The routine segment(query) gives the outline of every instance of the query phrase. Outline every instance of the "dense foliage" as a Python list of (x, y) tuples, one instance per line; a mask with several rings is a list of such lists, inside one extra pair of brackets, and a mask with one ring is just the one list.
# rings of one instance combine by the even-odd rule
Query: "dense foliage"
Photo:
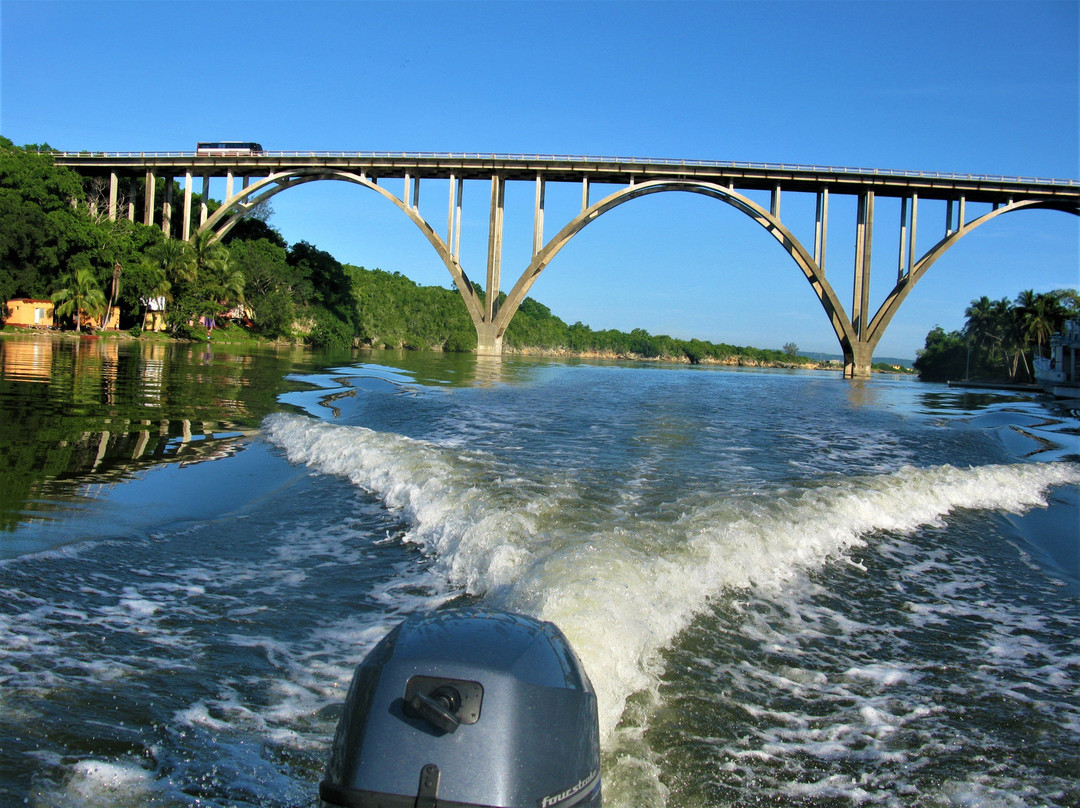
[[(267, 339), (300, 339), (323, 347), (365, 346), (460, 351), (476, 350), (476, 331), (456, 289), (420, 286), (401, 274), (341, 264), (333, 256), (304, 241), (289, 246), (267, 222), (267, 207), (240, 222), (220, 242), (200, 233), (189, 242), (164, 237), (158, 212), (150, 226), (120, 218), (110, 222), (107, 210), (108, 188), (99, 180), (56, 166), (48, 145), (20, 148), (0, 137), (0, 301), (20, 296), (55, 301), (58, 314), (81, 328), (87, 315), (99, 323), (113, 301), (120, 307), (122, 328), (139, 330), (149, 309), (164, 304), (168, 329), (176, 337), (205, 340), (209, 330), (235, 321)], [(575, 353), (744, 363), (806, 363), (792, 343), (780, 351), (678, 339), (637, 329), (628, 333), (612, 330), (595, 331), (580, 322), (568, 326), (541, 303), (527, 298), (512, 320), (503, 342), (511, 350), (537, 349)], [(142, 210), (146, 190), (139, 180), (128, 187), (119, 208)], [(192, 206), (192, 233), (203, 200), (195, 193)], [(165, 180), (159, 179), (154, 198), (165, 199)], [(182, 199), (183, 190), (173, 182), (172, 198)], [(220, 204), (206, 199), (208, 212)]]
[(965, 311), (966, 323), (962, 330), (947, 332), (938, 325), (927, 335), (924, 347), (915, 362), (915, 368), (922, 379), (933, 381), (964, 379), (989, 379), (1026, 383), (1033, 380), (1033, 357), (1042, 353), (1051, 335), (1060, 330), (1067, 319), (1080, 317), (1080, 295), (1072, 288), (1037, 294), (1033, 290), (1022, 291), (1012, 303), (1007, 299), (993, 301), (985, 296), (971, 302)]
[(507, 330), (506, 343), (512, 348), (526, 345), (552, 349), (563, 348), (573, 353), (683, 359), (695, 364), (707, 360), (755, 365), (762, 364), (807, 363), (805, 358), (784, 351), (713, 343), (696, 339), (684, 340), (664, 335), (653, 335), (640, 327), (628, 333), (615, 330), (595, 331), (579, 321), (568, 327), (540, 304), (526, 299)]
[[(86, 178), (55, 163), (48, 145), (20, 148), (0, 137), (0, 301), (18, 297), (54, 300), (58, 315), (81, 329), (86, 317), (100, 323), (111, 302), (119, 306), (122, 328), (139, 328), (149, 307), (163, 303), (170, 332), (177, 337), (202, 338), (224, 319), (242, 320), (267, 338), (302, 337), (319, 344), (351, 344), (356, 317), (350, 281), (342, 266), (330, 256), (303, 242), (288, 250), (279, 235), (257, 218), (240, 223), (227, 244), (200, 233), (189, 242), (164, 237), (158, 213), (150, 226), (120, 218), (110, 221), (107, 208), (108, 190), (100, 179)], [(130, 202), (139, 210), (146, 190), (140, 180), (127, 188), (130, 198), (119, 199), (121, 210)], [(203, 201), (199, 194), (193, 194), (192, 229)], [(165, 180), (158, 178), (155, 198), (165, 198)], [(182, 198), (182, 189), (174, 182), (171, 191), (174, 199)], [(212, 212), (220, 203), (206, 199), (207, 210)], [(0, 321), (8, 313), (0, 306)]]

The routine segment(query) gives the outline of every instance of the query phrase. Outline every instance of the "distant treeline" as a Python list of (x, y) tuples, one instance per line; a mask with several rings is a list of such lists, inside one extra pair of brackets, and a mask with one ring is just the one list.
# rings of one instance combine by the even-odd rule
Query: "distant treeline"
[[(434, 348), (452, 351), (470, 351), (476, 349), (476, 333), (458, 293), (451, 289), (419, 285), (400, 274), (345, 265), (344, 270), (352, 280), (360, 318), (356, 335), (362, 343), (373, 347)], [(712, 343), (699, 340), (683, 340), (664, 335), (652, 335), (643, 329), (635, 329), (628, 333), (615, 330), (596, 331), (579, 322), (569, 325), (553, 314), (546, 305), (527, 297), (512, 320), (504, 337), (504, 345), (511, 350), (537, 349), (542, 351), (650, 358), (684, 359), (694, 363), (706, 360), (735, 361), (751, 364), (807, 362), (791, 344), (784, 350), (771, 350)]]
[(1036, 293), (1032, 290), (1022, 291), (1013, 302), (1005, 298), (994, 301), (985, 296), (971, 302), (965, 311), (966, 323), (962, 329), (949, 332), (937, 325), (927, 336), (924, 349), (920, 350), (914, 365), (921, 379), (932, 381), (968, 379), (1000, 380), (1014, 382), (1033, 382), (1033, 358), (1046, 350), (1051, 336), (1060, 331), (1066, 320), (1080, 317), (1080, 296), (1076, 289), (1061, 289), (1046, 293)]
[[(21, 297), (54, 300), (59, 315), (81, 328), (83, 314), (97, 321), (114, 305), (120, 310), (120, 327), (138, 334), (151, 301), (164, 301), (168, 331), (177, 338), (205, 339), (208, 324), (221, 325), (225, 319), (237, 320), (253, 333), (272, 340), (299, 340), (321, 347), (365, 346), (466, 352), (476, 350), (476, 332), (456, 289), (419, 285), (399, 273), (346, 265), (305, 241), (290, 245), (266, 222), (272, 211), (266, 206), (238, 224), (220, 243), (204, 234), (188, 242), (164, 237), (160, 222), (147, 225), (121, 217), (111, 222), (107, 216), (108, 187), (55, 164), (49, 145), (18, 147), (0, 136), (0, 301)], [(579, 322), (569, 326), (542, 304), (528, 297), (515, 315), (503, 339), (508, 349), (747, 364), (808, 364), (793, 344), (772, 350), (653, 335), (642, 329), (597, 331)], [(118, 200), (121, 211), (130, 203), (139, 208), (146, 191), (140, 178), (133, 188), (134, 199)], [(194, 233), (203, 199), (194, 193), (190, 226)], [(155, 196), (164, 197), (166, 180), (159, 178)], [(207, 199), (206, 208), (212, 213), (221, 203)], [(174, 181), (173, 196), (183, 192)], [(0, 323), (7, 314), (0, 305)]]

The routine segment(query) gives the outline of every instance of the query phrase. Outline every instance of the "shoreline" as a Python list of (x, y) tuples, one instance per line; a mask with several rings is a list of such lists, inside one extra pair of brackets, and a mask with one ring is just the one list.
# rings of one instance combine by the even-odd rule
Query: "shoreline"
[(563, 348), (550, 348), (528, 347), (520, 348), (504, 347), (503, 356), (531, 356), (561, 359), (594, 359), (608, 361), (653, 362), (670, 364), (691, 365), (696, 364), (718, 366), (781, 369), (823, 370), (842, 372), (843, 366), (838, 362), (764, 362), (745, 358), (738, 355), (721, 359), (710, 357), (703, 357), (695, 363), (685, 356), (663, 356), (649, 357), (639, 354), (608, 351), (573, 351)]
[[(648, 362), (682, 365), (700, 365), (767, 369), (816, 370), (842, 373), (843, 366), (840, 360), (795, 362), (778, 362), (754, 360), (737, 355), (720, 359), (708, 355), (693, 363), (686, 355), (650, 357), (638, 354), (609, 351), (573, 351), (566, 348), (518, 347), (504, 346), (503, 356), (543, 357), (558, 359), (591, 359), (607, 361)], [(110, 341), (189, 344), (272, 346), (295, 346), (308, 347), (300, 340), (271, 340), (251, 336), (241, 339), (216, 339), (212, 337), (206, 341), (175, 338), (161, 332), (144, 332), (138, 336), (119, 330), (77, 332), (64, 330), (5, 325), (0, 331), (0, 336), (46, 336), (67, 339), (105, 339)], [(892, 370), (872, 369), (874, 374), (889, 373), (905, 376), (918, 376), (913, 370), (893, 366)], [(354, 346), (354, 350), (372, 351), (415, 350), (408, 348), (392, 348), (384, 346), (361, 345)], [(443, 349), (433, 348), (427, 350), (438, 353), (446, 353)], [(228, 329), (217, 329), (225, 335)]]

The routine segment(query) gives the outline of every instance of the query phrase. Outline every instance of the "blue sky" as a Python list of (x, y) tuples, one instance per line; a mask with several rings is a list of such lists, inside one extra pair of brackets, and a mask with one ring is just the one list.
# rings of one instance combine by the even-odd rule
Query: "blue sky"
[[(1, 0), (0, 133), (20, 145), (39, 142), (70, 150), (190, 150), (199, 139), (256, 139), (268, 149), (445, 151), (601, 155), (776, 162), (1066, 178), (1080, 177), (1079, 3), (1071, 2), (874, 2), (300, 2), (248, 0), (201, 2)], [(531, 292), (567, 322), (769, 347), (795, 342), (804, 350), (838, 352), (835, 336), (804, 278), (773, 238), (726, 204), (689, 194), (659, 194), (624, 205), (590, 225), (554, 260)], [(1080, 284), (1080, 218), (1060, 212), (1024, 211), (1000, 217), (964, 239), (936, 264), (911, 294), (884, 336), (876, 354), (912, 358), (933, 326), (959, 328), (966, 304), (982, 294), (995, 298)], [(423, 284), (451, 285), (447, 271), (420, 233), (386, 201), (357, 186), (324, 181), (275, 196), (272, 223), (290, 243), (305, 239), (344, 262), (402, 273)], [(529, 259), (533, 188), (509, 188), (502, 288), (508, 290)], [(850, 305), (855, 206), (834, 196), (829, 229), (828, 275), (845, 305)], [(483, 281), (489, 187), (480, 183), (466, 186), (462, 261), (472, 278)], [(873, 309), (895, 282), (897, 213), (879, 199), (872, 279)], [(580, 202), (580, 189), (549, 186), (545, 231), (552, 236)], [(813, 239), (812, 201), (785, 195), (781, 212), (804, 243)], [(447, 188), (435, 182), (422, 188), (421, 213), (445, 230)], [(940, 238), (945, 213), (920, 207), (920, 251)]]

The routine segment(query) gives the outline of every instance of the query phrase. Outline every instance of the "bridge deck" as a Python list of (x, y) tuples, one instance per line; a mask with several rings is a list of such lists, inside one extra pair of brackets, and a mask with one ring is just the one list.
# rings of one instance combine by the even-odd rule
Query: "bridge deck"
[(282, 170), (319, 168), (364, 172), (368, 178), (402, 178), (407, 176), (424, 179), (489, 179), (496, 174), (507, 180), (533, 181), (540, 175), (547, 181), (625, 184), (667, 179), (694, 180), (743, 189), (817, 192), (826, 189), (833, 193), (854, 194), (870, 191), (882, 196), (952, 199), (963, 195), (969, 201), (1000, 202), (1012, 196), (1059, 202), (1073, 208), (1080, 200), (1080, 180), (1039, 178), (764, 163), (648, 159), (620, 157), (413, 152), (277, 151), (235, 156), (202, 155), (191, 152), (63, 152), (56, 155), (57, 163), (88, 173), (134, 173), (151, 170), (158, 175), (224, 176), (230, 172), (235, 175), (265, 176)]

